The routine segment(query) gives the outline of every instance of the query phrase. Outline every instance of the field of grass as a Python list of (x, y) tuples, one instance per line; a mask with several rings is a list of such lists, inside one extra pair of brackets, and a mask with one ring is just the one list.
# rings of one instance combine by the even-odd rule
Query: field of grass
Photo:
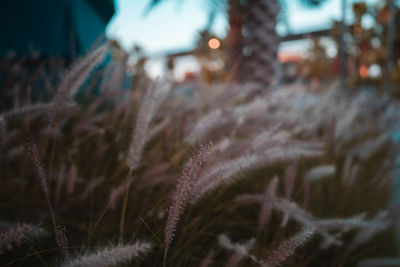
[(53, 96), (46, 102), (27, 103), (28, 95), (15, 95), (12, 107), (1, 110), (0, 123), (0, 264), (6, 266), (357, 266), (394, 266), (398, 265), (395, 228), (398, 217), (397, 208), (391, 205), (396, 152), (397, 148), (386, 131), (398, 120), (395, 115), (388, 116), (386, 111), (392, 103), (377, 95), (345, 92), (334, 83), (318, 93), (311, 93), (304, 85), (298, 84), (270, 89), (254, 84), (224, 84), (217, 86), (191, 84), (184, 93), (165, 81), (154, 81), (139, 90), (123, 90), (107, 80), (110, 90), (76, 96), (77, 90), (85, 92), (95, 78), (114, 79), (99, 69), (94, 70), (111, 48), (105, 45), (91, 53), (63, 73)]

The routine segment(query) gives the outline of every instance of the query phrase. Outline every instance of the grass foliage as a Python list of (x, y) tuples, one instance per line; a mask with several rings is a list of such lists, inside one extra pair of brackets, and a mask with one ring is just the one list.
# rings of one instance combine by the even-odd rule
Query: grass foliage
[[(5, 224), (0, 229), (0, 263), (5, 266), (178, 266), (354, 266), (357, 262), (366, 265), (377, 262), (393, 262), (396, 251), (394, 232), (398, 215), (391, 203), (396, 148), (389, 137), (390, 126), (397, 117), (387, 112), (391, 103), (378, 96), (360, 93), (350, 95), (334, 85), (319, 93), (311, 93), (301, 83), (275, 89), (259, 88), (258, 84), (224, 85), (208, 87), (196, 84), (190, 86), (184, 91), (160, 81), (134, 91), (115, 88), (79, 98), (74, 102), (70, 102), (78, 87), (87, 88), (94, 76), (111, 79), (107, 67), (90, 74), (109, 48), (104, 46), (85, 57), (63, 76), (54, 99), (44, 103), (33, 104), (25, 102), (26, 96), (22, 96), (11, 109), (4, 110), (0, 118), (0, 215)], [(114, 77), (125, 77), (119, 73)]]

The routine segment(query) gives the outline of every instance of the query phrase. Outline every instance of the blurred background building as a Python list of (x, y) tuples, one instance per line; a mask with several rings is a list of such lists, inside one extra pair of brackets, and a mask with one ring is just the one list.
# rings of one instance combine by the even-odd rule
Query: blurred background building
[(65, 71), (74, 60), (88, 52), (91, 48), (105, 41), (105, 30), (108, 23), (115, 12), (113, 0), (61, 0), (57, 1), (43, 0), (16, 0), (14, 1), (2, 1), (0, 11), (0, 28), (2, 34), (0, 44), (0, 110), (5, 110), (12, 106), (19, 106), (18, 100), (24, 96), (31, 101), (40, 101), (49, 99), (55, 92), (56, 85)]
[(3, 56), (8, 53), (13, 52), (19, 55), (26, 55), (35, 51), (45, 55), (60, 55), (69, 56), (77, 54), (80, 55), (86, 53), (96, 40), (104, 34), (106, 26), (114, 13), (114, 4), (113, 0), (61, 0), (57, 1), (45, 0), (16, 0), (12, 1), (2, 1), (0, 12), (0, 27), (2, 35), (0, 45), (0, 55)]

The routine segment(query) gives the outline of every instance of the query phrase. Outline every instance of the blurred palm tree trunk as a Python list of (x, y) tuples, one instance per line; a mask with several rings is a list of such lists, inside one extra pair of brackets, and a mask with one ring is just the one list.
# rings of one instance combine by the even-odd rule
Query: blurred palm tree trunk
[(386, 92), (390, 95), (392, 90), (392, 77), (393, 71), (394, 45), (395, 27), (395, 23), (396, 17), (395, 19), (396, 8), (395, 1), (393, 0), (388, 0), (388, 6), (389, 18), (387, 28), (388, 26), (387, 33), (387, 52), (386, 59), (385, 74), (386, 72), (385, 79), (385, 88)]
[(339, 51), (340, 71), (340, 81), (341, 87), (342, 89), (346, 89), (347, 72), (347, 67), (346, 46), (345, 40), (346, 28), (346, 13), (347, 1), (345, 0), (341, 0), (341, 12), (342, 18), (340, 24), (340, 32)]
[(229, 2), (228, 15), (229, 27), (227, 35), (227, 51), (228, 57), (227, 57), (230, 74), (230, 80), (237, 83), (241, 83), (245, 81), (245, 80), (242, 62), (243, 62), (243, 57), (244, 39), (242, 34), (242, 30), (244, 22), (244, 11), (241, 5), (239, 0), (230, 0)]
[(228, 33), (228, 51), (230, 62), (231, 77), (232, 81), (240, 83), (254, 82), (265, 88), (269, 88), (276, 79), (277, 67), (277, 53), (279, 42), (279, 38), (275, 30), (277, 17), (279, 10), (278, 0), (257, 0), (247, 1), (231, 0), (228, 13), (229, 19), (230, 29)]

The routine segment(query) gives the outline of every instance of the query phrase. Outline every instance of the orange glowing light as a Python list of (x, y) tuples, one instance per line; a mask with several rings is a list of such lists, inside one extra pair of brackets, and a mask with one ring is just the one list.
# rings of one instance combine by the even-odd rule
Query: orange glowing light
[(368, 70), (367, 66), (363, 65), (362, 65), (359, 70), (360, 75), (363, 79), (364, 78), (368, 77)]
[(217, 38), (211, 38), (208, 42), (208, 46), (212, 49), (217, 49), (219, 48), (221, 43), (220, 42)]

